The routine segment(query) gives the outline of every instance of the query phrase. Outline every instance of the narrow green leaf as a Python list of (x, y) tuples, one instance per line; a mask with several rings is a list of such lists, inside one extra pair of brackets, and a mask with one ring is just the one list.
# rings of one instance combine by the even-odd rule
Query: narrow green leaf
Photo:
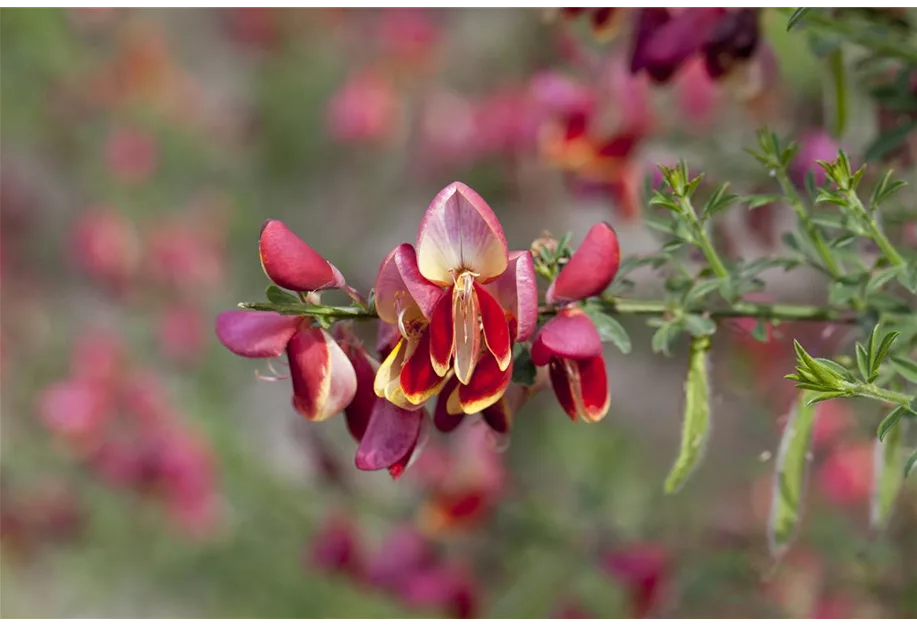
[(805, 492), (809, 465), (811, 440), (816, 413), (815, 405), (809, 405), (807, 401), (814, 396), (810, 391), (800, 394), (788, 418), (781, 440), (777, 456), (768, 529), (768, 537), (771, 553), (776, 559), (783, 555), (795, 535), (801, 515), (801, 505)]
[(870, 507), (870, 524), (873, 529), (881, 529), (885, 527), (892, 512), (894, 503), (903, 482), (903, 476), (901, 471), (903, 458), (901, 445), (902, 439), (907, 423), (903, 422), (896, 422), (886, 430), (884, 440), (880, 438), (874, 443), (874, 463), (873, 482)]
[(700, 299), (707, 294), (717, 289), (721, 283), (721, 279), (713, 279), (715, 280), (701, 281), (695, 284), (688, 292), (685, 299), (690, 302)]
[(907, 411), (906, 407), (899, 406), (891, 410), (891, 411), (881, 422), (877, 430), (877, 436), (879, 441), (883, 440), (890, 430), (894, 428)]
[(709, 354), (711, 343), (709, 337), (694, 337), (691, 341), (688, 372), (685, 384), (685, 403), (681, 445), (679, 455), (665, 482), (665, 493), (676, 493), (684, 484), (703, 456), (709, 436), (710, 429), (709, 382)]
[(915, 449), (909, 457), (904, 466), (904, 477), (907, 478), (913, 471), (917, 466), (917, 449)]
[(741, 196), (738, 200), (748, 206), (748, 209), (754, 209), (781, 201), (785, 198), (781, 195), (775, 195), (759, 195)]
[(860, 375), (863, 380), (867, 380), (871, 373), (871, 366), (866, 350), (859, 342), (856, 346), (856, 356), (858, 368)]
[(913, 294), (917, 293), (917, 263), (912, 263), (907, 266), (903, 267), (897, 276), (899, 283), (906, 289)]
[(870, 291), (876, 290), (887, 283), (897, 275), (902, 269), (898, 266), (892, 266), (875, 273), (871, 278), (866, 289)]
[(829, 359), (823, 358), (815, 358), (815, 361), (821, 365), (831, 370), (841, 378), (850, 382), (855, 381), (853, 377), (845, 367), (838, 363)]
[(793, 29), (808, 12), (811, 11), (811, 8), (796, 8), (789, 18), (787, 24), (787, 30), (788, 32)]
[(842, 391), (834, 391), (828, 392), (821, 393), (813, 397), (806, 402), (807, 406), (816, 404), (823, 401), (841, 397), (847, 396), (847, 393)]
[(870, 365), (871, 364), (875, 363), (875, 358), (878, 347), (880, 343), (879, 337), (880, 327), (882, 325), (875, 325), (870, 335), (867, 347), (867, 353)]
[(878, 368), (884, 360), (892, 346), (900, 335), (899, 331), (892, 331), (885, 335), (879, 345), (873, 358), (871, 365), (873, 375), (877, 375)]
[(296, 295), (286, 291), (275, 285), (269, 285), (266, 290), (266, 296), (271, 303), (278, 305), (299, 305), (301, 302)]
[(907, 358), (899, 356), (892, 356), (889, 360), (892, 369), (901, 376), (913, 383), (917, 383), (917, 362)]
[(602, 341), (605, 342), (611, 342), (624, 354), (630, 354), (633, 345), (627, 332), (617, 320), (611, 316), (603, 312), (593, 308), (586, 308), (585, 311), (592, 321), (596, 328)]
[(520, 343), (516, 343), (513, 349), (513, 364), (512, 381), (523, 386), (532, 386), (536, 378), (536, 367), (531, 358), (530, 352), (526, 345)]

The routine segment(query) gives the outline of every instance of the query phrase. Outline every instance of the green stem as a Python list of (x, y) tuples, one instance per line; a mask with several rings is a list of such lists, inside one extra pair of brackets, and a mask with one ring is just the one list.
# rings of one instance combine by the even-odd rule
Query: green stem
[(819, 229), (811, 219), (802, 199), (783, 168), (774, 168), (776, 177), (784, 194), (789, 201), (797, 216), (800, 223), (812, 241), (826, 272), (834, 279), (840, 278), (844, 273), (831, 253)]
[(730, 274), (710, 241), (706, 230), (699, 220), (689, 197), (687, 196), (676, 196), (682, 208), (683, 213), (690, 223), (694, 231), (696, 244), (710, 265), (715, 275), (720, 278), (727, 278)]
[(879, 387), (873, 384), (859, 384), (854, 387), (855, 393), (859, 396), (865, 397), (906, 407), (909, 407), (915, 401), (915, 397), (902, 393), (896, 392)]
[[(855, 311), (816, 306), (774, 303), (755, 303), (742, 301), (730, 305), (711, 309), (706, 309), (701, 306), (685, 308), (684, 313), (707, 314), (714, 318), (754, 318), (785, 321), (835, 322), (845, 324), (852, 324), (856, 322), (857, 316)], [(352, 306), (312, 306), (306, 305), (262, 303), (239, 303), (242, 308), (259, 311), (271, 311), (285, 315), (318, 316), (339, 319), (373, 319), (378, 317), (376, 312)], [(625, 315), (663, 316), (673, 312), (673, 308), (663, 301), (630, 299), (607, 297), (598, 297), (597, 301), (605, 313)], [(553, 315), (556, 311), (556, 307), (544, 305), (538, 310), (545, 315)]]
[(870, 236), (879, 247), (882, 252), (891, 265), (896, 266), (901, 266), (905, 265), (905, 261), (888, 239), (874, 216), (868, 213), (866, 209), (855, 190), (851, 189), (845, 191), (845, 196), (850, 204), (866, 223), (870, 232)]

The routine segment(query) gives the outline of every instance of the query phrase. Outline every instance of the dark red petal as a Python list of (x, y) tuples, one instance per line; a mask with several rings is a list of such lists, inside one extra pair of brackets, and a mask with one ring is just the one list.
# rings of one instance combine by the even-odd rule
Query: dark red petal
[(363, 348), (349, 343), (341, 343), (342, 348), (353, 366), (357, 381), (357, 389), (352, 402), (344, 411), (348, 430), (357, 442), (362, 439), (377, 398), (374, 389), (375, 373), (378, 367), (371, 359)]
[(512, 342), (506, 316), (501, 306), (491, 294), (481, 286), (475, 283), (475, 289), (478, 296), (484, 340), (487, 348), (496, 360), (499, 367), (504, 371), (509, 365), (512, 358)]
[(462, 421), (465, 415), (465, 413), (453, 414), (448, 411), (448, 399), (456, 387), (459, 383), (457, 378), (451, 377), (439, 394), (437, 400), (434, 416), (434, 424), (439, 431), (446, 433), (450, 432), (457, 428)]
[(504, 434), (509, 432), (512, 420), (512, 415), (509, 406), (508, 400), (505, 393), (496, 403), (482, 410), (482, 416), (485, 422), (497, 433)]
[(547, 291), (546, 297), (549, 303), (581, 300), (601, 293), (615, 277), (620, 263), (620, 251), (617, 235), (609, 224), (602, 222), (592, 227), (569, 261), (563, 268)]
[(570, 380), (562, 360), (558, 359), (551, 360), (549, 369), (552, 386), (559, 404), (572, 420), (576, 421), (578, 413)]
[(287, 347), (287, 353), (294, 396), (293, 401), (295, 409), (308, 419), (314, 421), (322, 421), (344, 410), (352, 401), (356, 393), (357, 381), (353, 366), (341, 348), (324, 329), (307, 327), (299, 330), (290, 341)]
[(276, 357), (282, 354), (298, 327), (302, 319), (298, 317), (281, 315), (273, 312), (265, 312), (236, 310), (220, 312), (216, 320), (216, 334), (221, 343), (232, 352), (243, 357), (256, 358)]
[(437, 374), (433, 367), (430, 356), (430, 331), (428, 326), (423, 332), (413, 353), (403, 364), (399, 379), (402, 391), (409, 402), (416, 405), (421, 404), (435, 394), (444, 381), (444, 377)]
[(495, 358), (489, 352), (484, 352), (481, 357), (468, 384), (459, 386), (459, 401), (465, 414), (475, 414), (491, 406), (500, 399), (510, 382), (512, 375), (512, 364), (504, 371), (501, 371)]
[(672, 18), (667, 8), (643, 8), (638, 11), (635, 29), (632, 40), (632, 47), (630, 69), (631, 73), (636, 73), (647, 66), (650, 48), (657, 31)]
[(379, 399), (375, 405), (363, 438), (356, 453), (355, 464), (358, 469), (368, 471), (384, 469), (400, 462), (414, 450), (420, 433), (424, 411), (420, 409), (411, 411), (400, 408), (383, 399)]
[(338, 288), (344, 285), (344, 279), (337, 269), (297, 236), (282, 221), (270, 219), (265, 222), (260, 235), (259, 250), (261, 261), (265, 272), (270, 279), (280, 287), (296, 291), (312, 291), (331, 288)]
[(451, 364), (454, 347), (454, 335), (452, 305), (452, 295), (454, 288), (450, 287), (439, 301), (433, 312), (429, 327), (430, 341), (430, 357), (434, 370), (441, 376), (445, 375)]
[(578, 309), (564, 309), (538, 330), (533, 342), (531, 354), (534, 363), (538, 366), (546, 365), (553, 357), (573, 359), (585, 359), (602, 354), (601, 340), (593, 323), (585, 313)]

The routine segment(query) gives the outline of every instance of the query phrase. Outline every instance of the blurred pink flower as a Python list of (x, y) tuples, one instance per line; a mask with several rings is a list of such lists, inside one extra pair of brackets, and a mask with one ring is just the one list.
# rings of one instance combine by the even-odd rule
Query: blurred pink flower
[(177, 304), (168, 306), (159, 316), (158, 331), (159, 341), (162, 352), (169, 359), (177, 363), (186, 365), (195, 363), (202, 355), (208, 335), (208, 319), (204, 312), (198, 306)]
[(335, 515), (327, 519), (317, 530), (309, 545), (307, 557), (311, 566), (323, 572), (336, 573), (341, 572), (358, 579), (362, 577), (364, 565), (358, 538), (357, 531), (348, 518), (342, 515)]
[(719, 86), (709, 75), (702, 60), (698, 58), (687, 62), (678, 73), (675, 78), (675, 89), (680, 111), (685, 117), (687, 124), (680, 123), (679, 126), (690, 132), (700, 133), (709, 128), (717, 108), (720, 92)]
[(433, 22), (429, 10), (416, 8), (390, 8), (382, 11), (378, 24), (377, 36), (381, 47), (381, 56), (412, 67), (431, 65), (435, 52), (434, 48), (442, 38), (441, 29)]
[(650, 614), (664, 593), (670, 577), (670, 559), (667, 551), (661, 545), (650, 543), (635, 543), (605, 553), (601, 558), (601, 563), (606, 573), (623, 584), (628, 592), (632, 618), (646, 618)]
[(369, 584), (391, 591), (397, 589), (402, 579), (411, 573), (431, 566), (436, 561), (432, 545), (417, 529), (409, 525), (402, 525), (393, 529), (384, 540), (376, 553), (369, 558), (366, 572)]
[(808, 173), (812, 173), (816, 186), (823, 186), (827, 178), (825, 172), (815, 161), (833, 161), (837, 158), (839, 145), (825, 129), (811, 129), (801, 135), (799, 141), (799, 149), (791, 164), (789, 173), (796, 185), (801, 187), (805, 184), (805, 180)]
[(842, 444), (833, 449), (817, 470), (814, 483), (827, 500), (836, 505), (843, 506), (855, 505), (868, 499), (871, 491), (874, 460), (873, 445), (869, 443)]
[(832, 444), (843, 434), (856, 424), (856, 418), (855, 413), (849, 403), (838, 399), (819, 402), (816, 407), (816, 415), (812, 437), (813, 446), (819, 448), (825, 448)]
[(122, 213), (110, 207), (99, 206), (89, 209), (80, 215), (71, 232), (71, 249), (76, 264), (92, 278), (115, 290), (122, 290), (127, 287), (137, 271), (141, 256), (140, 242), (134, 224)]
[(158, 155), (157, 146), (153, 137), (148, 133), (137, 128), (121, 127), (114, 130), (109, 137), (106, 147), (108, 168), (116, 178), (129, 183), (140, 183), (149, 179), (157, 167)]
[(112, 418), (113, 398), (108, 390), (102, 384), (88, 380), (70, 379), (49, 385), (39, 395), (38, 407), (39, 415), (46, 428), (56, 435), (65, 439), (71, 445), (79, 449), (88, 446), (92, 446), (98, 441), (100, 429)]
[(350, 76), (332, 97), (327, 106), (327, 122), (329, 135), (337, 141), (359, 143), (381, 143), (391, 138), (399, 121), (399, 108), (398, 97), (393, 86), (385, 76), (371, 70)]
[(71, 372), (76, 379), (101, 383), (112, 383), (123, 374), (123, 369), (126, 364), (126, 348), (121, 338), (110, 330), (92, 329), (80, 334), (75, 342), (71, 359)]
[(478, 594), (473, 580), (464, 568), (455, 564), (440, 564), (410, 574), (399, 584), (399, 597), (410, 606), (420, 609), (435, 609), (444, 613), (450, 618), (459, 619), (474, 618), (477, 610)]

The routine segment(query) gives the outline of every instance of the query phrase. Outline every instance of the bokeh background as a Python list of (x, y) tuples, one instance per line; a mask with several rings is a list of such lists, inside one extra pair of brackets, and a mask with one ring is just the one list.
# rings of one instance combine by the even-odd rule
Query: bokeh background
[[(764, 10), (757, 51), (721, 80), (710, 79), (698, 57), (687, 60), (662, 86), (628, 72), (629, 14), (610, 43), (595, 43), (586, 18), (538, 10), (4, 10), (0, 20), (2, 123), (2, 324), (0, 330), (2, 397), (2, 615), (9, 616), (378, 617), (917, 616), (917, 497), (909, 482), (886, 533), (867, 528), (876, 406), (834, 401), (821, 405), (803, 527), (795, 545), (777, 569), (767, 551), (766, 528), (775, 447), (795, 390), (781, 376), (792, 370), (791, 337), (805, 338), (812, 352), (848, 346), (844, 329), (786, 324), (763, 345), (750, 338), (751, 325), (725, 324), (714, 339), (714, 430), (705, 462), (682, 492), (664, 497), (662, 487), (680, 438), (684, 346), (670, 358), (652, 354), (644, 321), (622, 318), (635, 343), (632, 355), (607, 350), (613, 409), (600, 424), (573, 424), (546, 391), (524, 407), (508, 440), (498, 442), (472, 420), (448, 438), (432, 433), (421, 458), (399, 480), (353, 468), (354, 447), (341, 418), (308, 425), (290, 407), (288, 382), (267, 382), (267, 365), (237, 358), (216, 342), (212, 319), (241, 300), (261, 300), (267, 283), (257, 259), (257, 235), (265, 218), (279, 218), (335, 264), (357, 289), (369, 290), (384, 254), (413, 235), (429, 199), (453, 179), (469, 183), (494, 206), (512, 248), (525, 248), (545, 231), (579, 240), (598, 219), (613, 223), (626, 255), (653, 252), (661, 241), (646, 228), (643, 187), (657, 163), (684, 157), (713, 184), (730, 180), (736, 193), (774, 193), (773, 182), (744, 151), (765, 123), (803, 142), (800, 173), (836, 149), (824, 66), (804, 34), (785, 32), (786, 15)], [(725, 215), (715, 236), (727, 254), (750, 258), (776, 251), (793, 213), (777, 205)], [(864, 87), (852, 83), (842, 144), (859, 160), (873, 145), (884, 119)], [(794, 302), (825, 302), (823, 283), (815, 273), (768, 274), (771, 297)], [(609, 158), (596, 170), (583, 170), (569, 141), (583, 111), (589, 111), (587, 137), (609, 141)], [(659, 279), (637, 272), (635, 294), (659, 296)], [(909, 168), (901, 149), (880, 159)], [(374, 326), (359, 329), (372, 348)]]

